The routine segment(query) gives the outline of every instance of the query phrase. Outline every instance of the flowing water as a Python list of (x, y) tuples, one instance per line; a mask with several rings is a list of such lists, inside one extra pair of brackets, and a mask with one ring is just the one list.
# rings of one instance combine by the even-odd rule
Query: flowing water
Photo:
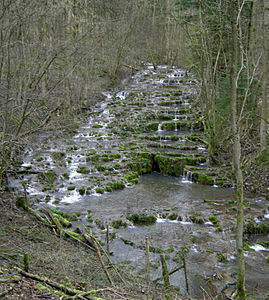
[[(179, 253), (184, 249), (189, 249), (186, 255), (190, 286), (191, 296), (199, 299), (206, 291), (214, 296), (227, 282), (231, 283), (236, 281), (235, 222), (235, 192), (232, 187), (220, 187), (220, 171), (210, 164), (205, 145), (201, 142), (202, 132), (195, 122), (191, 104), (197, 93), (198, 85), (193, 76), (180, 69), (160, 65), (156, 71), (152, 65), (148, 65), (146, 69), (134, 75), (123, 87), (121, 91), (104, 93), (104, 101), (94, 108), (94, 112), (90, 113), (87, 124), (82, 124), (74, 136), (48, 138), (43, 135), (37, 149), (28, 149), (20, 170), (22, 175), (9, 178), (11, 185), (17, 190), (21, 190), (21, 180), (26, 181), (28, 193), (36, 208), (47, 205), (78, 217), (73, 226), (94, 231), (101, 240), (105, 241), (105, 225), (109, 224), (110, 233), (113, 238), (110, 243), (111, 258), (114, 262), (122, 264), (142, 276), (145, 268), (145, 237), (149, 238), (150, 244), (151, 280), (162, 275), (158, 252), (165, 252), (168, 268), (172, 269), (181, 263)], [(188, 157), (201, 159), (194, 165), (184, 165), (177, 176), (161, 175), (163, 168), (151, 166), (149, 174), (140, 176), (137, 185), (127, 181), (125, 171), (129, 163), (141, 152), (162, 153), (173, 161), (174, 157)], [(269, 248), (256, 242), (268, 241), (268, 235), (250, 236), (249, 245), (254, 251), (245, 251), (246, 265), (246, 281), (248, 290), (261, 295), (260, 300), (269, 292), (269, 269), (265, 259), (269, 254)], [(257, 222), (269, 220), (268, 211), (268, 201), (247, 194), (246, 199), (249, 205), (245, 212), (257, 218)], [(112, 228), (113, 221), (121, 219), (125, 223), (126, 217), (134, 214), (154, 215), (157, 219), (155, 224), (144, 226), (135, 226), (127, 220), (127, 227)], [(180, 270), (171, 276), (171, 284), (178, 286), (185, 293), (184, 271)], [(199, 184), (195, 178), (195, 172), (210, 172), (212, 179), (211, 185)], [(126, 189), (106, 192), (106, 183), (112, 180), (120, 180), (125, 183)], [(221, 231), (209, 220), (210, 216), (216, 217), (221, 225)], [(46, 176), (52, 169), (57, 178), (49, 180)], [(178, 121), (191, 122), (182, 124)]]

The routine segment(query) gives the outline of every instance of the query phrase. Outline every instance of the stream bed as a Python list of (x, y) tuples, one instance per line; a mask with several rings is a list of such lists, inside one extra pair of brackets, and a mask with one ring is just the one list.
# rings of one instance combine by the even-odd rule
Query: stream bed
[[(145, 267), (145, 237), (149, 238), (150, 246), (151, 280), (157, 279), (161, 275), (160, 252), (164, 252), (169, 270), (181, 264), (180, 253), (187, 250), (186, 257), (191, 296), (200, 299), (204, 294), (216, 295), (225, 285), (236, 281), (236, 270), (235, 231), (236, 213), (235, 192), (230, 179), (230, 165), (214, 166), (211, 162), (206, 149), (200, 115), (192, 109), (192, 104), (196, 97), (199, 87), (192, 75), (181, 69), (159, 66), (156, 71), (150, 63), (145, 68), (123, 83), (120, 91), (104, 92), (104, 100), (89, 113), (88, 122), (80, 125), (74, 136), (57, 135), (53, 137), (41, 136), (37, 148), (27, 150), (17, 176), (9, 177), (9, 182), (13, 189), (23, 192), (21, 182), (25, 180), (30, 200), (37, 210), (45, 206), (57, 209), (73, 217), (73, 229), (77, 228), (91, 230), (105, 243), (105, 227), (109, 224), (111, 260), (144, 277)], [(268, 234), (249, 235), (245, 252), (246, 264), (246, 283), (248, 292), (253, 293), (259, 299), (264, 299), (269, 293), (269, 266), (266, 260), (269, 255)], [(269, 223), (268, 200), (251, 195), (245, 195), (245, 214), (257, 223)], [(129, 221), (129, 216), (135, 215), (154, 216), (156, 223), (148, 225), (137, 225)], [(186, 293), (184, 273), (182, 269), (171, 276), (171, 284), (179, 287), (182, 293)]]

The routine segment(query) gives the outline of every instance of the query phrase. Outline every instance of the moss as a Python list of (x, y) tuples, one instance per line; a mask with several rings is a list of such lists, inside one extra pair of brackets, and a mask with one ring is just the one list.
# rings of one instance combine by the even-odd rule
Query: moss
[(131, 172), (127, 174), (123, 177), (129, 182), (132, 182), (133, 180), (138, 178), (138, 172)]
[(144, 214), (138, 215), (140, 214), (134, 214), (132, 215), (127, 217), (127, 219), (131, 221), (135, 224), (142, 225), (147, 225), (154, 224), (156, 221), (157, 220), (155, 216), (148, 216)]
[(71, 191), (76, 189), (76, 187), (74, 186), (70, 186), (66, 188), (68, 189), (67, 190)]
[(81, 234), (72, 231), (66, 230), (64, 230), (64, 233), (68, 236), (70, 236), (75, 239), (82, 241), (84, 239), (79, 235)]
[(159, 172), (163, 175), (169, 175), (180, 176), (180, 175), (182, 172), (183, 167), (184, 163), (182, 159), (180, 158), (173, 158), (165, 156), (160, 155), (156, 155), (154, 158), (154, 162), (156, 170), (157, 171)]
[(79, 194), (82, 195), (84, 195), (86, 190), (85, 191), (85, 187), (81, 187), (79, 190)]
[(121, 227), (127, 227), (127, 223), (122, 221), (122, 219), (117, 219), (119, 220), (114, 220), (112, 223), (112, 227), (116, 229), (119, 229)]
[(96, 171), (102, 172), (106, 170), (107, 169), (106, 166), (99, 164), (95, 164), (94, 167), (98, 170)]
[(191, 123), (187, 121), (180, 121), (182, 122), (177, 122), (177, 128), (182, 129), (180, 130), (185, 130), (191, 128)]
[(209, 185), (213, 185), (214, 183), (214, 182), (213, 178), (209, 176), (206, 174), (201, 173), (197, 171), (194, 171), (192, 174), (192, 178), (193, 180), (202, 184)]
[(217, 257), (219, 262), (223, 262), (226, 261), (227, 257), (226, 258), (226, 254), (222, 253), (218, 253)]
[(187, 165), (198, 165), (199, 163), (199, 159), (197, 158), (190, 157), (186, 157), (185, 160)]
[(112, 192), (112, 188), (110, 186), (106, 186), (105, 190), (107, 191), (105, 192)]
[(156, 123), (150, 123), (152, 124), (148, 124), (147, 127), (147, 131), (153, 132), (158, 130), (158, 125), (160, 124)]
[(113, 168), (117, 170), (120, 169), (120, 165), (121, 164), (117, 163), (113, 165)]
[(124, 182), (112, 181), (113, 182), (109, 183), (109, 185), (112, 189), (113, 190), (121, 190), (125, 188), (125, 186)]
[(121, 158), (121, 155), (117, 153), (113, 154), (110, 154), (109, 157), (111, 160), (117, 159)]
[(62, 175), (64, 179), (68, 180), (69, 178), (69, 174), (67, 173), (63, 173)]
[(91, 171), (87, 168), (89, 167), (83, 166), (79, 166), (76, 171), (79, 173), (83, 174), (87, 174)]
[(27, 207), (27, 203), (26, 199), (22, 197), (18, 197), (16, 201), (16, 205), (17, 207), (26, 208)]
[(174, 116), (171, 114), (159, 114), (157, 117), (158, 119), (163, 120), (173, 120)]
[(138, 182), (138, 178), (135, 178), (131, 180), (132, 185), (133, 184), (137, 184)]
[(212, 216), (209, 217), (209, 221), (211, 221), (217, 229), (217, 231), (222, 232), (222, 227), (221, 229), (220, 221), (216, 217), (212, 215)]
[(91, 127), (96, 128), (102, 128), (104, 126), (100, 124), (95, 124)]
[(62, 215), (54, 213), (53, 216), (53, 217), (58, 219), (61, 224), (65, 227), (68, 228), (72, 227), (72, 223), (62, 216)]
[(178, 215), (174, 213), (170, 215), (169, 214), (168, 219), (173, 220), (177, 220), (178, 216)]
[(219, 220), (214, 216), (210, 216), (209, 218), (209, 222), (210, 221), (215, 225), (219, 223)]
[(178, 141), (179, 139), (179, 137), (177, 136), (171, 136), (171, 141)]
[(81, 229), (78, 227), (77, 226), (74, 232), (80, 234), (81, 234)]
[(101, 156), (100, 154), (94, 154), (91, 158), (92, 161), (95, 162), (99, 161), (99, 160)]
[(167, 122), (162, 124), (162, 129), (165, 130), (170, 131), (174, 131), (175, 129), (175, 122)]
[(38, 162), (40, 162), (44, 159), (42, 157), (38, 157), (36, 160)]
[(103, 194), (104, 193), (104, 189), (99, 187), (97, 188), (96, 189), (96, 193)]

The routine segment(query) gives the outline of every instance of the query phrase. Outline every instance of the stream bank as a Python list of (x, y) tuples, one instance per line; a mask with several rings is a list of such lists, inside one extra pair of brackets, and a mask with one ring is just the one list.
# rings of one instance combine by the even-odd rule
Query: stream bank
[[(232, 186), (230, 165), (213, 166), (206, 150), (206, 143), (203, 131), (203, 116), (192, 108), (192, 104), (197, 95), (198, 84), (191, 74), (182, 69), (159, 66), (156, 71), (151, 64), (146, 69), (137, 73), (124, 86), (121, 91), (114, 93), (104, 93), (105, 98), (89, 115), (88, 123), (80, 125), (74, 137), (57, 137), (50, 139), (46, 136), (40, 137), (39, 149), (28, 149), (19, 170), (19, 176), (9, 178), (10, 185), (15, 189), (22, 190), (22, 180), (26, 183), (27, 191), (36, 207), (48, 205), (72, 216), (73, 228), (88, 227), (104, 241), (106, 223), (110, 225), (112, 259), (141, 275), (144, 273), (144, 241), (146, 236), (150, 238), (151, 252), (150, 256), (152, 280), (160, 275), (159, 253), (164, 251), (170, 269), (179, 263), (181, 249), (188, 249), (187, 259), (192, 297), (200, 297), (203, 293), (201, 287), (214, 295), (228, 282), (234, 282), (236, 269), (235, 254), (235, 195)], [(247, 286), (250, 291), (266, 294), (269, 275), (266, 259), (268, 255), (268, 222), (268, 200), (250, 195), (246, 195), (246, 206), (247, 222), (255, 225), (248, 227), (250, 233), (259, 232), (260, 236), (250, 236), (249, 245), (246, 249)], [(131, 223), (134, 215), (154, 218), (154, 224), (141, 226)], [(183, 271), (174, 274), (170, 282), (185, 291)]]

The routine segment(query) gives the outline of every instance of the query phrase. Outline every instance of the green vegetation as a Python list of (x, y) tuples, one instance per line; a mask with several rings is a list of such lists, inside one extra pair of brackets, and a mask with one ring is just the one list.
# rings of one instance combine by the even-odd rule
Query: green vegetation
[(112, 223), (112, 227), (116, 229), (119, 229), (121, 227), (127, 227), (127, 223), (122, 221), (122, 219), (117, 219), (119, 220), (114, 220)]
[(86, 191), (85, 187), (82, 187), (79, 189), (79, 193), (80, 195), (84, 195)]
[(217, 230), (221, 232), (222, 230), (220, 223), (220, 222), (217, 217), (216, 217), (212, 215), (212, 216), (209, 217), (209, 221), (211, 222), (216, 226)]
[(76, 189), (76, 187), (74, 186), (70, 186), (66, 188), (68, 189), (66, 190), (71, 191)]
[(138, 215), (140, 214), (134, 214), (130, 216), (125, 217), (130, 221), (131, 221), (136, 225), (150, 225), (155, 223), (157, 219), (155, 216), (148, 216), (144, 214)]
[(76, 170), (78, 173), (87, 174), (91, 171), (87, 168), (89, 167), (83, 166), (79, 166), (77, 170)]
[(96, 189), (96, 193), (101, 194), (105, 193), (104, 192), (104, 189), (99, 187), (97, 188)]

